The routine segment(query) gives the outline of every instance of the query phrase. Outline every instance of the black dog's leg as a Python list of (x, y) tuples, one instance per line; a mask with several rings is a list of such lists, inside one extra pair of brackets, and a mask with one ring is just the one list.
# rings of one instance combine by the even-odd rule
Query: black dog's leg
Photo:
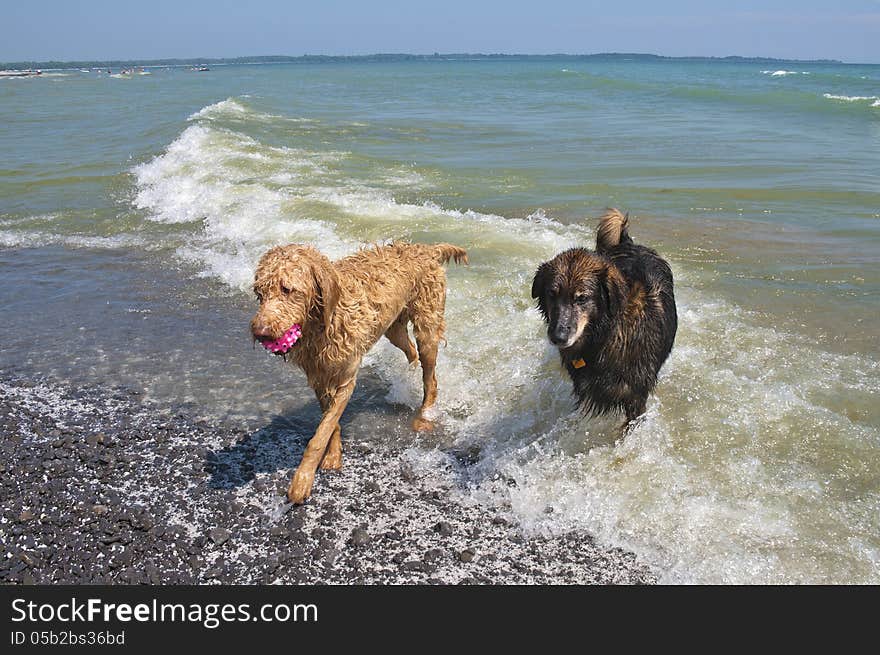
[(644, 414), (646, 410), (646, 406), (647, 396), (643, 396), (633, 398), (626, 402), (624, 409), (625, 409), (626, 420), (621, 428), (621, 436), (623, 436), (638, 424), (639, 420)]

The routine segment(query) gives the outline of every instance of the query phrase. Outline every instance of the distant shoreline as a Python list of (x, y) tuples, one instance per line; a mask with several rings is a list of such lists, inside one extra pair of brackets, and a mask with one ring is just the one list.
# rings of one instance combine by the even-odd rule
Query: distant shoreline
[(380, 54), (365, 55), (331, 55), (265, 56), (222, 58), (184, 58), (105, 60), (81, 60), (71, 61), (61, 60), (0, 62), (0, 69), (17, 70), (38, 68), (43, 69), (94, 68), (145, 66), (187, 66), (197, 64), (228, 65), (304, 63), (389, 63), (411, 61), (455, 60), (514, 61), (536, 61), (558, 59), (593, 61), (622, 61), (633, 60), (642, 61), (710, 62), (723, 63), (873, 65), (861, 63), (849, 63), (838, 60), (824, 59), (807, 60), (760, 57), (727, 56), (723, 57), (695, 56), (676, 57), (642, 53), (552, 54), (494, 54), (472, 53), (435, 53), (430, 55), (408, 54)]

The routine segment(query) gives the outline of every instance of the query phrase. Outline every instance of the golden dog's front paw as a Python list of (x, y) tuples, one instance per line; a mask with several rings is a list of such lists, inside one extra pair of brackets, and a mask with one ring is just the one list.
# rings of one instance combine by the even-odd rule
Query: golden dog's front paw
[(331, 452), (328, 450), (325, 454), (320, 464), (320, 468), (323, 470), (341, 470), (342, 466), (342, 452)]
[(435, 426), (434, 422), (420, 416), (414, 419), (412, 423), (412, 427), (414, 431), (419, 432), (428, 432), (433, 431)]
[(288, 498), (292, 504), (301, 504), (307, 500), (310, 496), (314, 478), (314, 474), (307, 474), (297, 470), (291, 480), (287, 494)]

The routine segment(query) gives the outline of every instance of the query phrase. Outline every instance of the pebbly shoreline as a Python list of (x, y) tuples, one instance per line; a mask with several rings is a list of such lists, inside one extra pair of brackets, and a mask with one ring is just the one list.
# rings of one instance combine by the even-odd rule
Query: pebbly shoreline
[(588, 534), (574, 533), (553, 537), (525, 537), (502, 511), (461, 502), (453, 491), (407, 463), (406, 453), (346, 440), (343, 471), (318, 474), (311, 501), (302, 506), (291, 506), (284, 497), (290, 474), (305, 444), (278, 421), (253, 432), (192, 419), (184, 410), (145, 402), (137, 391), (96, 387), (69, 388), (47, 380), (2, 376), (0, 388), (0, 584), (52, 584), (649, 584), (656, 578), (627, 551), (599, 547)]

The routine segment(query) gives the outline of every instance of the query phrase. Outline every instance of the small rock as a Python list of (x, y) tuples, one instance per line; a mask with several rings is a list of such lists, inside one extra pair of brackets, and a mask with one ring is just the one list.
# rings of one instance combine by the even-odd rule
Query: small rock
[(93, 506), (92, 510), (95, 514), (100, 516), (106, 514), (110, 509), (105, 505), (97, 504)]
[(217, 527), (209, 531), (208, 535), (214, 544), (219, 546), (228, 541), (231, 536), (230, 531), (226, 529), (221, 527)]
[(464, 563), (469, 563), (473, 561), (475, 557), (475, 552), (469, 549), (465, 549), (459, 553), (459, 560)]
[(286, 554), (291, 559), (303, 559), (307, 554), (304, 548), (300, 546), (293, 546), (289, 548)]
[(442, 558), (443, 554), (443, 550), (434, 548), (436, 549), (431, 549), (426, 552), (423, 557), (424, 561), (429, 562), (434, 562)]
[(20, 560), (28, 567), (37, 567), (41, 564), (41, 560), (39, 556), (34, 553), (30, 553), (26, 551), (22, 551), (19, 556)]
[(417, 480), (417, 475), (412, 465), (408, 462), (401, 462), (400, 469), (401, 477), (404, 481), (409, 482), (413, 482)]
[(350, 543), (354, 546), (359, 547), (367, 544), (371, 540), (369, 533), (365, 529), (361, 528), (357, 528), (352, 531), (350, 538)]
[(269, 534), (274, 537), (289, 537), (289, 531), (283, 527), (276, 525), (269, 529)]
[(339, 550), (335, 548), (329, 548), (324, 554), (323, 559), (324, 563), (329, 566), (333, 564), (337, 558), (339, 554)]
[(438, 533), (442, 536), (452, 536), (453, 532), (451, 525), (445, 521), (440, 521), (434, 526), (433, 531)]
[(26, 522), (31, 520), (35, 517), (31, 510), (25, 509), (20, 514), (18, 518), (19, 522)]

